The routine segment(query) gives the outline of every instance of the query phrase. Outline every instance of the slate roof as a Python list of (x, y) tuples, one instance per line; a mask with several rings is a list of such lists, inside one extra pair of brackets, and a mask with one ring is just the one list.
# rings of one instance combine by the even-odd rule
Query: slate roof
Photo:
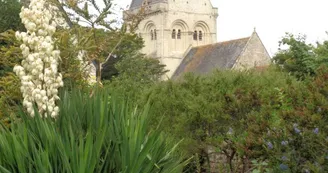
[(243, 38), (235, 40), (226, 41), (208, 45), (201, 46), (192, 48), (183, 60), (175, 72), (172, 77), (173, 79), (177, 78), (184, 73), (191, 72), (198, 74), (204, 74), (210, 72), (214, 69), (231, 69), (235, 63), (237, 59), (244, 49), (250, 37), (246, 37), (248, 38)]
[[(132, 0), (130, 7), (130, 9), (133, 9), (141, 7), (143, 2), (147, 0)], [(150, 4), (164, 2), (168, 1), (166, 0), (148, 0), (148, 3)]]

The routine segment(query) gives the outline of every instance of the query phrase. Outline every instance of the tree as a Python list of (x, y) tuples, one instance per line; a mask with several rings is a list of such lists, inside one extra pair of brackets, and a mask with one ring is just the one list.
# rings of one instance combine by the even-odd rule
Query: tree
[[(17, 31), (17, 30), (21, 31), (24, 30), (24, 27), (21, 22), (19, 15), (21, 7), (22, 7), (19, 1), (17, 0), (0, 0), (0, 33), (10, 29)], [(0, 43), (1, 45), (1, 41)]]
[[(75, 0), (69, 1), (51, 0), (50, 2), (58, 7), (62, 17), (63, 17), (71, 30), (81, 30), (85, 34), (81, 37), (76, 37), (74, 38), (77, 42), (82, 44), (77, 45), (79, 51), (83, 50), (84, 54), (83, 59), (91, 64), (92, 63), (96, 66), (97, 74), (97, 81), (99, 82), (103, 79), (102, 75), (104, 66), (107, 67), (106, 72), (105, 79), (110, 79), (112, 75), (118, 74), (113, 64), (117, 62), (124, 57), (128, 57), (137, 53), (143, 46), (143, 41), (133, 32), (136, 27), (142, 18), (142, 12), (133, 15), (129, 15), (129, 23), (125, 23), (119, 30), (111, 25), (117, 22), (111, 18), (112, 12), (112, 0), (104, 0), (102, 4), (94, 0), (83, 0), (77, 1)], [(79, 39), (87, 40), (87, 42), (81, 42)]]
[[(326, 40), (324, 41), (322, 42), (324, 43), (317, 42), (317, 45), (315, 49), (314, 50), (315, 55), (316, 53), (316, 57), (317, 59), (319, 64), (327, 64), (328, 62), (328, 41)], [(327, 33), (328, 35), (328, 32)]]
[[(125, 33), (120, 37), (125, 37), (113, 52), (113, 55), (103, 64), (102, 65), (102, 74), (101, 79), (104, 80), (111, 80), (112, 77), (119, 75), (121, 69), (118, 70), (115, 65), (119, 62), (124, 59), (127, 61), (126, 59), (130, 59), (130, 57), (133, 62), (136, 60), (132, 57), (144, 56), (139, 53), (139, 52), (142, 47), (143, 47), (144, 43), (142, 39), (137, 34), (131, 33)], [(112, 40), (118, 40), (121, 38), (114, 32), (109, 32), (108, 35), (113, 35)], [(115, 44), (118, 41), (114, 41)], [(134, 64), (129, 64), (132, 65)]]
[[(314, 48), (311, 44), (307, 44), (306, 41), (306, 36), (304, 35), (300, 35), (296, 36), (292, 35), (294, 34), (286, 33), (285, 37), (279, 42), (279, 47), (280, 45), (279, 51), (273, 58), (274, 62), (280, 66), (285, 70), (291, 73), (297, 77), (301, 79), (305, 77), (307, 75), (313, 75), (317, 66), (317, 64), (314, 52)], [(287, 44), (288, 48), (284, 50), (280, 47), (282, 46), (286, 46)]]
[(136, 100), (141, 97), (141, 93), (146, 89), (160, 81), (162, 76), (168, 71), (165, 69), (165, 65), (160, 64), (160, 63), (157, 59), (144, 57), (141, 53), (133, 57), (122, 58), (119, 62), (114, 65), (117, 70), (118, 75), (113, 77), (109, 83), (109, 87), (122, 95), (126, 97), (132, 98)]
[[(280, 45), (279, 51), (273, 58), (276, 64), (283, 68), (285, 71), (289, 72), (295, 76), (300, 79), (304, 79), (308, 75), (312, 76), (316, 75), (317, 71), (320, 66), (328, 64), (328, 40), (322, 42), (322, 43), (318, 42), (314, 45), (306, 43), (306, 35), (301, 35), (295, 36), (292, 34), (287, 33), (285, 37), (279, 42), (279, 47)], [(288, 46), (288, 49), (282, 49), (281, 46)]]

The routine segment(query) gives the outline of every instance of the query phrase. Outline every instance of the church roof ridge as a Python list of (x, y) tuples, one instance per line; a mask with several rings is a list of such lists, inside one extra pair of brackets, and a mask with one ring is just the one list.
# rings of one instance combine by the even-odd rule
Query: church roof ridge
[(244, 37), (236, 39), (227, 40), (219, 42), (208, 44), (197, 46), (191, 47), (194, 48), (201, 48), (211, 46), (217, 46), (225, 44), (231, 44), (231, 43), (240, 41), (244, 40), (248, 40), (253, 36), (248, 36), (250, 37)]
[(212, 44), (204, 45), (192, 48), (189, 52), (184, 58), (179, 66), (172, 76), (174, 78), (178, 78), (182, 73), (191, 72), (202, 73), (206, 73), (210, 72), (212, 68), (227, 69), (231, 69), (235, 63), (237, 59), (244, 50), (251, 37), (245, 37), (237, 39), (225, 41)]
[(238, 41), (246, 39), (250, 39), (252, 37), (250, 36), (246, 37), (243, 37), (241, 38), (228, 40), (215, 43), (213, 44), (221, 44), (230, 43), (236, 41)]
[(129, 9), (135, 9), (140, 7), (144, 5), (143, 4), (144, 2), (148, 2), (148, 3), (147, 5), (155, 3), (167, 2), (167, 0), (132, 0), (131, 4), (130, 5)]
[(227, 44), (229, 44), (233, 42), (244, 40), (247, 40), (251, 38), (251, 36), (247, 37), (244, 37), (236, 39), (227, 40), (223, 41), (210, 44), (198, 46), (196, 47), (200, 47), (212, 45)]

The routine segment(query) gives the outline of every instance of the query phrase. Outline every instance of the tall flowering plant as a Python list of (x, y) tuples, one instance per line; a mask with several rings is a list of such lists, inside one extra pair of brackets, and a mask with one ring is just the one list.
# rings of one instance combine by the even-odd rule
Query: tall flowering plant
[(40, 115), (46, 117), (50, 116), (54, 118), (58, 115), (60, 109), (56, 105), (56, 101), (59, 100), (58, 93), (58, 88), (63, 86), (62, 75), (58, 71), (58, 62), (60, 59), (60, 51), (55, 49), (54, 42), (52, 37), (56, 30), (57, 23), (53, 21), (53, 16), (49, 9), (46, 6), (46, 0), (32, 0), (28, 8), (22, 8), (20, 15), (21, 19), (27, 30), (26, 32), (16, 32), (16, 38), (23, 42), (20, 47), (22, 51), (23, 58), (21, 65), (17, 65), (14, 67), (14, 71), (19, 77), (21, 81), (21, 91), (23, 95), (23, 106), (25, 106), (30, 116), (34, 117), (35, 114), (34, 109), (34, 105), (37, 106)]

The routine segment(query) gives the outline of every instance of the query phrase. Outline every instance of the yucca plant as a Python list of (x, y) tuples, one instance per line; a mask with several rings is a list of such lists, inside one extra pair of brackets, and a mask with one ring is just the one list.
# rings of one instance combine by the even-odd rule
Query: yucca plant
[(176, 150), (177, 144), (173, 144), (172, 141), (168, 141), (162, 133), (157, 129), (150, 129), (148, 117), (148, 113), (149, 105), (141, 109), (135, 108), (126, 101), (119, 100), (114, 97), (109, 98), (109, 94), (105, 91), (97, 91), (91, 98), (88, 94), (78, 91), (73, 91), (69, 92), (64, 92), (61, 97), (60, 107), (61, 109), (60, 114), (56, 120), (48, 118), (40, 118), (39, 114), (35, 118), (31, 118), (22, 111), (19, 114), (20, 119), (11, 125), (10, 129), (3, 127), (0, 133), (0, 172), (8, 173), (10, 172), (25, 173), (29, 172), (80, 173), (106, 172), (113, 173), (151, 173), (156, 172), (170, 173), (181, 172), (186, 162), (182, 156)]

